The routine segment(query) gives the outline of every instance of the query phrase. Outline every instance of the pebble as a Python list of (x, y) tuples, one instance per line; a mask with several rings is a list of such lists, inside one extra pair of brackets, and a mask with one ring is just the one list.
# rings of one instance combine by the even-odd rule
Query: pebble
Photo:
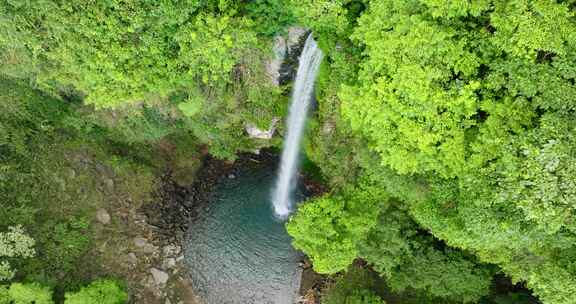
[(127, 259), (130, 264), (135, 265), (137, 264), (138, 260), (138, 259), (135, 253), (131, 252), (127, 255)]
[(164, 256), (168, 257), (172, 257), (178, 255), (181, 251), (181, 250), (180, 246), (179, 246), (171, 244), (169, 245), (168, 245), (163, 248), (163, 252)]
[(176, 265), (176, 260), (173, 258), (168, 258), (164, 260), (163, 264), (163, 268), (166, 269), (171, 269), (175, 267)]
[(134, 239), (134, 245), (137, 247), (143, 247), (147, 245), (148, 244), (147, 240), (141, 237), (137, 237), (135, 238)]

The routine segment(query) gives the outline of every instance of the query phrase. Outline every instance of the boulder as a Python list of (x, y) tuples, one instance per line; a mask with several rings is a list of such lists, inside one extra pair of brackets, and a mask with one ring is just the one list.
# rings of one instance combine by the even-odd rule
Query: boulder
[(112, 179), (107, 178), (107, 179), (104, 180), (104, 181), (107, 191), (112, 192), (114, 191), (114, 180)]
[(153, 278), (156, 285), (165, 285), (167, 282), (169, 278), (169, 277), (168, 273), (165, 272), (156, 268), (150, 268), (150, 273), (151, 273)]
[(263, 139), (268, 140), (272, 138), (275, 132), (277, 125), (279, 121), (279, 118), (274, 118), (271, 123), (270, 129), (266, 130), (262, 130), (257, 127), (253, 124), (251, 123), (247, 123), (245, 127), (246, 131), (248, 134), (250, 138), (261, 139)]
[(297, 26), (292, 26), (288, 28), (288, 33), (287, 46), (288, 50), (290, 50), (294, 47), (298, 46), (301, 42), (302, 37), (308, 32), (305, 28)]
[(157, 247), (152, 244), (151, 244), (145, 239), (141, 237), (135, 237), (133, 241), (135, 246), (139, 248), (141, 252), (148, 253), (156, 253), (158, 249), (158, 247)]
[(111, 217), (107, 210), (103, 209), (99, 209), (96, 214), (96, 217), (98, 221), (104, 225), (106, 225), (110, 223), (111, 219)]

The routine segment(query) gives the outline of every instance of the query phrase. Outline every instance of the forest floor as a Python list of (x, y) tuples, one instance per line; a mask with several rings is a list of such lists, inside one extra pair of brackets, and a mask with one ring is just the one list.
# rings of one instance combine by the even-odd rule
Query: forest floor
[[(128, 158), (110, 157), (96, 146), (83, 142), (75, 145), (64, 146), (46, 158), (54, 160), (45, 162), (48, 170), (54, 172), (55, 180), (61, 180), (62, 189), (49, 189), (58, 193), (59, 197), (71, 197), (55, 205), (49, 213), (62, 218), (82, 215), (90, 221), (90, 228), (85, 233), (90, 239), (89, 249), (74, 266), (76, 270), (71, 273), (75, 280), (88, 281), (102, 277), (118, 278), (126, 283), (130, 297), (129, 303), (146, 304), (198, 304), (189, 282), (187, 272), (183, 263), (183, 252), (180, 241), (190, 216), (190, 209), (179, 203), (183, 197), (190, 197), (190, 187), (186, 188), (182, 178), (175, 182), (171, 175), (184, 171), (196, 178), (196, 166), (174, 166), (178, 161), (172, 150), (166, 148), (169, 144), (160, 145), (151, 149), (153, 156), (158, 162), (153, 166), (134, 165)], [(197, 151), (193, 161), (199, 163), (203, 155), (203, 151)], [(159, 221), (157, 215), (169, 215)]]

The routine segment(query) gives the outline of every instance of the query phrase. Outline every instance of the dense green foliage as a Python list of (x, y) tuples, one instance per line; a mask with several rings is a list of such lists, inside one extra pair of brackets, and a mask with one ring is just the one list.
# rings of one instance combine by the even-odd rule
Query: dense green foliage
[[(187, 129), (210, 146), (213, 154), (220, 157), (233, 158), (236, 150), (249, 150), (253, 144), (242, 138), (242, 127), (248, 121), (267, 127), (273, 116), (280, 114), (283, 108), (276, 103), (282, 99), (281, 92), (266, 80), (262, 60), (268, 56), (269, 35), (277, 31), (292, 18), (286, 14), (282, 3), (277, 1), (259, 1), (244, 5), (231, 1), (192, 1), (170, 2), (142, 1), (109, 1), (97, 2), (88, 9), (83, 1), (57, 1), (25, 2), (1, 1), (0, 6), (0, 28), (4, 34), (0, 41), (0, 61), (4, 74), (14, 77), (31, 77), (45, 90), (56, 92), (71, 88), (83, 97), (84, 101), (99, 108), (114, 108), (127, 114), (108, 122), (98, 118), (97, 124), (108, 123), (122, 131), (128, 132), (127, 139), (132, 141), (157, 140), (169, 134)], [(265, 34), (259, 35), (275, 15), (280, 19), (273, 30), (267, 26)]]
[(424, 235), (418, 230), (418, 226), (403, 212), (390, 203), (389, 197), (378, 188), (365, 186), (357, 189), (345, 190), (342, 194), (318, 198), (300, 208), (297, 216), (288, 225), (288, 232), (295, 238), (294, 245), (303, 250), (310, 256), (317, 271), (323, 273), (333, 273), (345, 270), (355, 259), (359, 257), (370, 263), (382, 275), (387, 278), (389, 287), (396, 292), (401, 292), (407, 289), (422, 291), (434, 297), (442, 297), (464, 302), (476, 301), (489, 291), (492, 272), (489, 267), (478, 265), (474, 259), (458, 251), (449, 248), (438, 250), (439, 243), (430, 236)]
[[(26, 258), (33, 257), (35, 254), (34, 246), (35, 240), (26, 234), (21, 227), (10, 227), (8, 232), (4, 232), (0, 233), (0, 257), (5, 258)], [(8, 261), (5, 260), (0, 262), (0, 281), (13, 279), (15, 272), (11, 267)]]
[(17, 283), (12, 283), (8, 289), (8, 295), (10, 300), (15, 304), (53, 304), (52, 295), (50, 289), (46, 287), (41, 286), (36, 283), (27, 284)]
[[(142, 202), (154, 187), (154, 176), (165, 170), (156, 150), (169, 147), (177, 157), (168, 161), (179, 183), (190, 184), (187, 174), (198, 167), (197, 154), (204, 150), (219, 158), (235, 159), (236, 153), (280, 144), (278, 138), (268, 142), (247, 137), (243, 128), (249, 123), (267, 129), (275, 118), (284, 115), (290, 86), (275, 86), (270, 82), (263, 63), (272, 56), (273, 35), (284, 33), (287, 25), (300, 24), (312, 30), (326, 56), (317, 83), (317, 110), (310, 123), (305, 154), (318, 166), (331, 191), (302, 205), (286, 226), (296, 246), (310, 256), (318, 273), (342, 273), (358, 258), (378, 273), (392, 294), (412, 294), (422, 303), (507, 303), (519, 294), (489, 295), (497, 290), (495, 275), (505, 275), (529, 288), (546, 304), (576, 303), (576, 208), (576, 2), (572, 0), (539, 1), (471, 0), (294, 0), (78, 1), (0, 1), (0, 252), (0, 279), (10, 287), (0, 287), (0, 302), (28, 303), (27, 294), (52, 301), (48, 285), (56, 291), (55, 301), (75, 303), (122, 303), (127, 295), (111, 281), (98, 281), (80, 290), (94, 276), (76, 271), (84, 257), (95, 253), (91, 245), (98, 236), (91, 219), (95, 209), (104, 206), (111, 193), (102, 186), (103, 164), (113, 169), (124, 195)], [(326, 303), (381, 303), (376, 284), (347, 286), (344, 278), (325, 296)]]
[[(63, 303), (70, 304), (122, 304), (127, 303), (128, 297), (123, 288), (119, 286), (117, 282), (110, 280), (98, 280), (83, 288), (79, 291), (74, 293), (66, 293), (66, 299)], [(8, 286), (0, 285), (0, 304), (54, 304), (52, 291), (47, 287), (42, 286), (37, 283), (13, 283)]]
[(328, 304), (387, 304), (381, 298), (372, 291), (375, 287), (375, 281), (369, 272), (363, 269), (354, 267), (350, 267), (350, 270), (345, 275), (338, 277), (334, 283), (329, 287), (323, 297), (323, 303)]
[[(348, 23), (356, 24), (348, 39), (362, 51), (350, 47), (348, 55), (360, 61), (355, 76), (340, 79), (335, 97), (335, 75), (320, 75), (321, 124), (336, 126), (326, 140), (322, 127), (311, 132), (316, 140), (325, 144), (308, 149), (315, 159), (340, 156), (335, 162), (354, 169), (345, 183), (357, 184), (358, 177), (368, 179), (387, 194), (381, 200), (391, 200), (395, 208), (380, 211), (381, 222), (363, 237), (368, 244), (356, 235), (356, 257), (362, 257), (388, 278), (391, 287), (425, 289), (432, 295), (470, 301), (488, 293), (490, 268), (467, 256), (472, 253), (482, 262), (497, 265), (515, 280), (527, 282), (544, 303), (570, 303), (575, 301), (573, 259), (574, 245), (574, 182), (576, 178), (574, 103), (576, 99), (575, 83), (576, 29), (573, 1), (414, 1), (370, 0), (361, 15), (328, 25), (330, 38)], [(346, 262), (303, 241), (310, 239), (326, 239), (332, 248), (349, 245), (348, 238), (334, 238), (334, 229), (310, 225), (308, 230), (290, 231), (296, 237), (295, 245), (319, 260), (319, 271), (341, 271)], [(334, 214), (331, 210), (342, 195), (340, 190), (303, 208), (288, 226), (298, 226), (321, 215), (337, 221), (358, 217), (354, 206)], [(340, 67), (341, 49), (328, 49), (332, 74), (350, 75), (349, 67)], [(356, 137), (357, 147), (338, 146), (336, 155), (329, 141), (350, 139)], [(343, 183), (341, 174), (334, 166), (324, 167), (326, 176), (333, 176), (335, 185)], [(423, 241), (423, 229), (444, 242), (440, 252), (435, 242)], [(444, 273), (446, 282), (435, 285), (443, 280), (440, 275), (426, 276), (427, 271)], [(395, 273), (397, 265), (410, 275)], [(359, 201), (346, 203), (352, 206), (365, 203)], [(311, 9), (306, 17), (311, 18), (316, 13)], [(334, 121), (334, 114), (343, 117)], [(332, 83), (323, 84), (327, 77)], [(343, 2), (339, 9), (347, 9)]]
[(67, 293), (66, 295), (65, 304), (122, 304), (127, 302), (128, 296), (126, 293), (116, 282), (108, 280), (102, 280), (93, 282), (86, 287), (84, 287), (79, 291), (75, 293)]
[(299, 208), (299, 216), (296, 220), (289, 223), (287, 227), (289, 233), (296, 238), (293, 245), (304, 250), (312, 258), (316, 271), (323, 273), (334, 273), (347, 268), (358, 255), (358, 244), (364, 241), (367, 234), (377, 223), (378, 215), (384, 201), (379, 199), (382, 194), (378, 189), (365, 187), (359, 189), (349, 189), (344, 195), (329, 198), (321, 197)]

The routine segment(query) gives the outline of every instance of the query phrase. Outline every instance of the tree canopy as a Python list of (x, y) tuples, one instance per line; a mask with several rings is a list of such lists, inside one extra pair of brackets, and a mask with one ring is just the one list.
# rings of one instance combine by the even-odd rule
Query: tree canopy
[[(351, 47), (349, 54), (360, 61), (356, 77), (340, 81), (336, 103), (343, 120), (337, 123), (342, 133), (360, 137), (361, 147), (355, 147), (339, 162), (359, 167), (356, 176), (366, 176), (388, 194), (380, 199), (394, 201), (398, 212), (381, 211), (382, 223), (372, 227), (368, 238), (383, 239), (373, 251), (368, 245), (358, 246), (372, 254), (364, 255), (358, 249), (353, 255), (364, 258), (382, 273), (390, 277), (390, 285), (399, 287), (404, 284), (400, 276), (392, 277), (394, 266), (405, 263), (402, 270), (414, 272), (410, 277), (418, 277), (412, 288), (429, 288), (430, 293), (437, 296), (464, 296), (461, 301), (472, 301), (488, 291), (490, 274), (486, 265), (476, 269), (478, 263), (496, 264), (515, 280), (527, 282), (544, 303), (567, 303), (576, 301), (572, 287), (574, 274), (570, 262), (574, 249), (574, 183), (575, 179), (574, 104), (576, 98), (574, 1), (410, 1), (373, 0), (364, 2), (365, 10), (347, 23), (356, 24), (348, 38), (360, 51)], [(465, 282), (484, 287), (460, 292), (443, 290), (436, 276), (427, 287), (423, 267), (440, 264), (448, 279), (452, 268)], [(357, 214), (350, 210), (349, 216), (329, 211), (338, 203), (324, 203), (325, 197), (300, 210), (293, 221), (305, 223), (311, 216), (308, 210), (315, 207), (326, 211), (314, 211), (332, 219), (353, 218)], [(410, 241), (420, 228), (449, 246), (439, 255), (419, 244), (416, 248)], [(310, 233), (292, 231), (295, 246), (312, 253), (300, 242), (311, 235), (334, 236), (333, 230), (320, 225), (310, 228)], [(447, 258), (460, 250), (474, 255), (479, 259), (459, 262), (455, 257)], [(394, 228), (399, 213), (418, 229)], [(311, 153), (321, 160), (331, 151), (311, 148)], [(320, 98), (322, 118), (338, 113), (332, 108), (323, 108)], [(333, 72), (342, 70), (335, 59), (329, 63)], [(320, 87), (319, 96), (330, 95), (321, 90), (335, 89), (332, 85)], [(338, 58), (339, 49), (328, 49), (329, 57)], [(346, 263), (334, 262), (340, 271)], [(336, 201), (340, 191), (328, 198)], [(359, 183), (353, 175), (348, 183)], [(347, 244), (342, 237), (333, 242)], [(412, 259), (437, 262), (408, 262)], [(319, 129), (315, 140), (322, 141)], [(467, 284), (448, 283), (463, 287)], [(464, 280), (464, 273), (472, 275)]]
[[(99, 235), (90, 219), (97, 208), (107, 205), (110, 193), (101, 181), (106, 165), (114, 171), (123, 199), (131, 203), (151, 194), (166, 172), (182, 177), (197, 169), (204, 154), (231, 161), (240, 152), (280, 146), (284, 125), (278, 125), (278, 136), (269, 141), (248, 137), (245, 125), (268, 128), (286, 114), (291, 85), (271, 82), (265, 64), (273, 57), (273, 45), (291, 24), (310, 29), (326, 55), (316, 84), (316, 112), (311, 116), (305, 146), (306, 157), (318, 168), (329, 191), (302, 204), (286, 225), (295, 246), (310, 257), (316, 271), (333, 276), (335, 287), (323, 297), (327, 303), (380, 303), (392, 294), (417, 303), (500, 303), (495, 296), (501, 276), (510, 278), (517, 287), (527, 287), (545, 304), (576, 303), (576, 8), (575, 0), (300, 0), (190, 0), (24, 1), (0, 0), (0, 269), (0, 303), (126, 303), (124, 284), (100, 278), (78, 272), (83, 256), (97, 251), (92, 244)], [(353, 264), (379, 276), (368, 284), (355, 284)]]
[(127, 293), (119, 286), (117, 282), (110, 280), (101, 280), (93, 282), (76, 293), (66, 293), (64, 304), (122, 304), (127, 302), (128, 298)]

